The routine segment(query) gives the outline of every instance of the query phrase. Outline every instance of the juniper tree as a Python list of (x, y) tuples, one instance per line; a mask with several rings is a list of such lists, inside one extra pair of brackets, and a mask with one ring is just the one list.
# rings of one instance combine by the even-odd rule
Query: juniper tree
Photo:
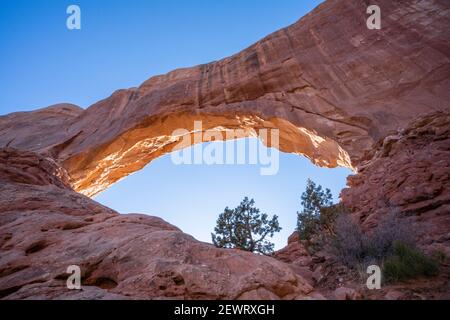
[(297, 229), (299, 233), (300, 239), (309, 239), (312, 233), (315, 229), (320, 216), (322, 208), (328, 207), (332, 205), (332, 196), (331, 192), (328, 188), (324, 190), (321, 185), (317, 185), (310, 179), (308, 179), (306, 189), (301, 196), (301, 205), (303, 206), (303, 210), (301, 212), (297, 212)]
[(216, 247), (225, 248), (236, 248), (252, 252), (257, 252), (263, 254), (269, 254), (273, 252), (274, 246), (267, 238), (273, 236), (275, 232), (279, 232), (281, 228), (278, 221), (278, 217), (275, 215), (270, 219), (266, 213), (260, 213), (259, 209), (255, 207), (255, 203), (253, 199), (249, 200), (246, 196), (237, 208), (231, 209), (226, 207), (217, 220), (217, 224), (212, 234), (212, 241)]

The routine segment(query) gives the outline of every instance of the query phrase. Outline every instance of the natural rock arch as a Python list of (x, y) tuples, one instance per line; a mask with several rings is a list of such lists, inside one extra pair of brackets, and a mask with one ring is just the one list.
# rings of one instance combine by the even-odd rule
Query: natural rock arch
[[(72, 298), (103, 299), (108, 298), (269, 299), (324, 298), (314, 290), (306, 275), (275, 259), (236, 250), (224, 250), (199, 242), (158, 218), (142, 215), (121, 215), (74, 191), (93, 195), (172, 148), (171, 132), (176, 128), (190, 129), (194, 120), (203, 120), (203, 129), (245, 128), (249, 134), (255, 129), (277, 127), (282, 131), (280, 150), (305, 154), (319, 165), (356, 167), (360, 173), (348, 179), (349, 189), (342, 191), (342, 202), (367, 230), (376, 224), (380, 216), (395, 208), (427, 229), (420, 244), (449, 253), (448, 235), (450, 195), (448, 174), (449, 158), (450, 40), (447, 35), (450, 25), (448, 2), (435, 0), (411, 1), (377, 1), (382, 11), (382, 30), (367, 30), (365, 23), (366, 1), (347, 1), (329, 0), (294, 25), (273, 34), (238, 54), (220, 61), (151, 78), (138, 88), (122, 90), (84, 110), (74, 105), (62, 104), (31, 112), (16, 113), (0, 117), (0, 206), (2, 210), (0, 246), (0, 298)], [(68, 264), (80, 265), (85, 273), (84, 290), (75, 292), (66, 290), (65, 271)], [(300, 245), (297, 241), (291, 241), (286, 254)], [(443, 286), (437, 281), (432, 288), (441, 293)]]
[[(300, 128), (288, 121), (281, 118), (262, 119), (257, 116), (245, 116), (234, 114), (229, 116), (221, 115), (196, 115), (181, 113), (155, 120), (151, 125), (134, 128), (126, 131), (105, 146), (100, 147), (87, 156), (83, 153), (66, 159), (62, 163), (69, 171), (74, 189), (90, 196), (94, 195), (120, 179), (140, 169), (159, 156), (172, 152), (183, 137), (177, 137), (172, 134), (175, 130), (181, 129), (189, 131), (193, 137), (195, 133), (194, 126), (195, 121), (201, 121), (203, 131), (214, 132), (223, 138), (219, 140), (226, 140), (229, 135), (228, 132), (232, 130), (234, 138), (257, 137), (261, 129), (279, 129), (279, 149), (284, 152), (300, 154), (304, 155), (320, 166), (332, 167), (341, 166), (352, 168), (349, 156), (335, 141), (317, 134), (304, 128)], [(272, 146), (270, 142), (262, 141), (267, 145)], [(195, 138), (191, 138), (192, 142), (195, 143)], [(203, 140), (200, 142), (207, 142), (211, 140)], [(267, 136), (270, 140), (270, 131)]]
[(328, 1), (294, 24), (267, 37), (239, 53), (219, 61), (190, 68), (176, 70), (165, 75), (153, 77), (137, 88), (116, 91), (112, 96), (93, 105), (85, 110), (73, 105), (58, 105), (28, 113), (17, 113), (0, 118), (0, 145), (48, 154), (62, 164), (69, 174), (75, 190), (91, 196), (103, 190), (116, 181), (141, 168), (153, 159), (170, 151), (175, 142), (171, 134), (175, 128), (192, 128), (194, 120), (203, 120), (204, 128), (222, 130), (242, 127), (250, 134), (253, 129), (278, 127), (281, 134), (280, 151), (304, 154), (316, 164), (329, 167), (340, 166), (355, 168), (364, 160), (364, 154), (379, 140), (403, 128), (417, 116), (449, 109), (450, 44), (446, 31), (449, 25), (448, 16), (439, 14), (449, 9), (443, 2), (429, 0), (421, 3), (413, 1), (407, 4), (388, 1), (382, 2), (383, 26), (382, 30), (369, 30), (366, 26), (366, 5), (364, 1)]

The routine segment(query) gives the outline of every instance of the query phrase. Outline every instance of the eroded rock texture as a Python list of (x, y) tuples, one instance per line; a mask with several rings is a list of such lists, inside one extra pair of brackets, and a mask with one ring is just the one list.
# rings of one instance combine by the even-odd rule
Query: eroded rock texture
[[(342, 203), (355, 220), (360, 223), (366, 232), (370, 233), (385, 215), (394, 213), (401, 223), (408, 219), (412, 231), (417, 235), (418, 245), (430, 256), (439, 251), (450, 257), (450, 113), (436, 113), (412, 122), (408, 127), (379, 141), (373, 149), (362, 158), (359, 174), (348, 177), (348, 187), (341, 192)], [(315, 289), (316, 293), (332, 299), (450, 299), (449, 259), (441, 263), (441, 274), (436, 277), (417, 279), (404, 283), (383, 285), (381, 290), (368, 290), (364, 285), (364, 280), (358, 272), (345, 267), (336, 256), (332, 245), (333, 238), (327, 230), (322, 230), (310, 241), (300, 241), (296, 232), (289, 238), (287, 246), (275, 253), (274, 257), (288, 264), (294, 272), (306, 279)]]
[[(159, 218), (139, 214), (121, 215), (72, 190), (53, 173), (60, 171), (51, 159), (47, 159), (30, 152), (24, 152), (10, 149), (0, 149), (0, 209), (0, 298), (13, 299), (33, 298), (58, 299), (114, 299), (118, 298), (165, 299), (288, 299), (306, 298), (313, 289), (304, 279), (292, 272), (288, 266), (272, 258), (261, 256), (238, 250), (217, 249), (212, 245), (200, 242)], [(68, 290), (66, 286), (66, 270), (69, 265), (81, 266), (83, 291)]]
[[(240, 136), (253, 136), (261, 128), (280, 129), (280, 150), (305, 155), (318, 165), (330, 167), (343, 166), (357, 169), (359, 174), (349, 179), (350, 189), (343, 192), (344, 204), (351, 208), (369, 230), (379, 216), (394, 207), (426, 226), (422, 243), (448, 250), (449, 162), (448, 118), (450, 94), (450, 15), (449, 2), (444, 0), (372, 1), (382, 9), (382, 30), (368, 30), (366, 26), (367, 1), (329, 0), (293, 25), (272, 34), (234, 56), (216, 62), (179, 70), (149, 79), (137, 88), (120, 90), (85, 110), (70, 104), (61, 104), (30, 112), (15, 113), (0, 117), (0, 298), (230, 298), (322, 298), (310, 286), (321, 281), (323, 271), (309, 268), (313, 258), (291, 240), (291, 247), (278, 254), (281, 261), (235, 250), (220, 250), (196, 240), (158, 218), (138, 215), (121, 216), (84, 196), (92, 196), (156, 158), (171, 151), (181, 138), (172, 134), (175, 129), (184, 128), (192, 133), (195, 120), (203, 120), (203, 130), (213, 129), (222, 134), (229, 129), (242, 129)], [(84, 290), (75, 292), (65, 288), (66, 267), (75, 263), (82, 267)], [(350, 291), (342, 289), (334, 296), (347, 297)]]
[(348, 188), (342, 191), (341, 196), (344, 205), (352, 211), (354, 215), (367, 231), (376, 225), (382, 216), (392, 212), (411, 220), (415, 226), (420, 237), (419, 242), (430, 250), (440, 250), (446, 252), (450, 257), (450, 113), (438, 113), (414, 121), (411, 125), (395, 134), (391, 135), (380, 141), (374, 149), (366, 155), (367, 159), (365, 167), (361, 166), (360, 172), (348, 178)]
[(75, 190), (87, 195), (95, 195), (119, 179), (141, 168), (150, 161), (171, 150), (179, 138), (172, 135), (173, 130), (179, 128), (193, 130), (194, 120), (203, 120), (203, 128), (223, 132), (227, 129), (242, 128), (248, 137), (260, 128), (278, 128), (281, 132), (280, 150), (307, 155), (317, 165), (332, 167), (339, 166), (356, 167), (365, 151), (370, 149), (378, 140), (404, 126), (417, 116), (449, 108), (450, 41), (448, 36), (450, 17), (448, 1), (431, 0), (395, 1), (386, 0), (373, 2), (380, 5), (383, 17), (381, 30), (369, 30), (366, 26), (367, 1), (329, 0), (293, 25), (272, 34), (234, 56), (212, 63), (174, 71), (165, 75), (153, 77), (137, 88), (116, 91), (112, 96), (84, 110), (72, 105), (59, 105), (29, 113), (16, 113), (0, 118), (0, 146), (7, 146), (39, 152), (48, 152), (67, 169)]

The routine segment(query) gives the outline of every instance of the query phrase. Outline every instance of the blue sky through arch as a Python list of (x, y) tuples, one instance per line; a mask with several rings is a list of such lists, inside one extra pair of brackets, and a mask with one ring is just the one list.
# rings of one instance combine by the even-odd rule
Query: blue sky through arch
[[(41, 1), (13, 0), (1, 2), (0, 19), (0, 114), (29, 110), (64, 102), (73, 103), (85, 108), (99, 100), (107, 97), (117, 89), (137, 86), (152, 76), (168, 72), (179, 67), (186, 67), (217, 60), (238, 52), (269, 34), (296, 21), (316, 7), (322, 1), (274, 0), (219, 1), (201, 0), (184, 1), (180, 0), (116, 0)], [(282, 247), (295, 226), (295, 212), (300, 209), (300, 194), (304, 189), (307, 177), (331, 189), (336, 199), (345, 182), (345, 177), (351, 172), (345, 168), (327, 169), (315, 167), (305, 158), (295, 155), (280, 153), (280, 170), (276, 176), (260, 176), (258, 165), (219, 166), (175, 166), (167, 155), (154, 161), (143, 170), (125, 179), (99, 195), (96, 199), (120, 212), (141, 212), (160, 216), (201, 240), (208, 241), (216, 219), (225, 206), (236, 207), (245, 195), (254, 198), (261, 211), (279, 215), (283, 231), (274, 238), (278, 249)], [(81, 7), (82, 30), (67, 30), (66, 25), (66, 9), (72, 3)]]

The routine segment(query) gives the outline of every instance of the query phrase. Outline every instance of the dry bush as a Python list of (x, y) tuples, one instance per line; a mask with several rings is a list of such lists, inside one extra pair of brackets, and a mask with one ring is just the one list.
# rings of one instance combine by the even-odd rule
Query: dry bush
[(351, 268), (355, 267), (365, 261), (369, 253), (369, 249), (368, 245), (369, 241), (367, 237), (363, 232), (359, 224), (354, 222), (350, 215), (345, 214), (337, 217), (334, 228), (336, 234), (332, 242), (336, 252), (336, 255), (341, 262)]
[(393, 254), (395, 243), (398, 242), (402, 243), (411, 247), (415, 247), (418, 233), (416, 228), (410, 221), (400, 218), (400, 212), (394, 210), (382, 218), (370, 237), (368, 245), (371, 251), (370, 254), (378, 260), (382, 260), (384, 258)]
[(408, 220), (400, 218), (399, 212), (393, 211), (382, 218), (377, 226), (373, 230), (371, 234), (367, 234), (363, 232), (359, 224), (352, 220), (349, 214), (345, 214), (338, 216), (335, 222), (335, 235), (333, 243), (336, 255), (340, 262), (353, 269), (364, 270), (368, 265), (373, 264), (381, 266), (383, 271), (383, 276), (386, 281), (402, 281), (420, 276), (432, 276), (437, 274), (439, 264), (436, 260), (425, 255), (416, 247), (416, 240), (418, 233), (416, 229)]

